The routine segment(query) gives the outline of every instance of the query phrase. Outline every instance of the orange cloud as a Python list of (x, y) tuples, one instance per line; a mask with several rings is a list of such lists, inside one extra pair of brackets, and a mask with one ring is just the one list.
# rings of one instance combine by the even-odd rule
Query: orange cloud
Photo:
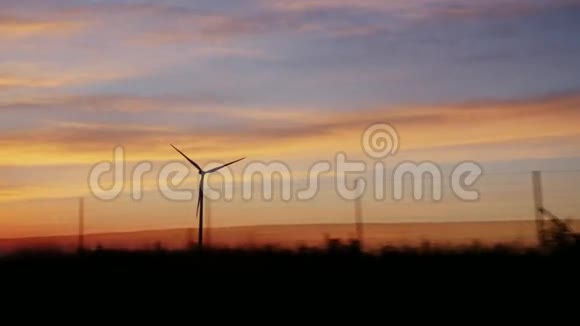
[[(115, 67), (109, 67), (105, 68), (97, 66), (79, 67), (61, 67), (38, 64), (22, 63), (6, 63), (0, 65), (0, 89), (33, 88), (60, 88), (65, 86), (85, 84), (98, 81), (119, 79), (135, 74), (127, 69), (115, 69)], [(0, 106), (4, 105), (0, 99)], [(25, 98), (30, 99), (30, 95)]]
[[(128, 160), (168, 160), (175, 159), (174, 153), (167, 147), (169, 143), (178, 144), (201, 159), (225, 159), (240, 155), (265, 158), (269, 156), (302, 157), (342, 151), (360, 152), (360, 137), (365, 127), (373, 123), (388, 122), (398, 129), (401, 139), (401, 151), (417, 151), (468, 145), (472, 150), (487, 144), (505, 144), (555, 138), (574, 138), (580, 136), (577, 124), (580, 119), (580, 94), (558, 96), (518, 101), (490, 101), (459, 105), (389, 109), (375, 109), (363, 111), (327, 114), (313, 112), (305, 113), (293, 113), (289, 110), (282, 110), (279, 121), (273, 111), (247, 111), (223, 108), (216, 111), (221, 120), (245, 118), (244, 123), (238, 123), (226, 128), (212, 126), (195, 125), (195, 111), (191, 114), (193, 126), (189, 127), (114, 124), (68, 123), (53, 123), (40, 129), (5, 132), (0, 135), (0, 165), (87, 164), (110, 158), (110, 154), (116, 145), (124, 145), (130, 153)], [(437, 156), (444, 159), (444, 154)]]
[(72, 21), (50, 20), (33, 19), (7, 16), (9, 17), (0, 17), (0, 39), (18, 39), (43, 36), (42, 37), (58, 35), (68, 35), (78, 31), (83, 27), (83, 23)]
[(31, 78), (0, 76), (0, 89), (7, 88), (49, 88), (61, 86), (66, 82), (64, 80), (38, 79)]

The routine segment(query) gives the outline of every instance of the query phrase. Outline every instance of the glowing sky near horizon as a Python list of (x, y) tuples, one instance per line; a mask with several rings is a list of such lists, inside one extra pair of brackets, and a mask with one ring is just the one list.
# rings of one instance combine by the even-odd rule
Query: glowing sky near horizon
[[(580, 164), (580, 0), (361, 0), (117, 1), (17, 1), (0, 0), (0, 237), (71, 233), (75, 231), (76, 202), (70, 198), (88, 196), (87, 177), (91, 165), (111, 158), (114, 146), (123, 145), (130, 167), (140, 160), (151, 160), (157, 170), (164, 162), (181, 160), (167, 144), (174, 143), (200, 162), (224, 161), (248, 155), (249, 160), (285, 162), (300, 176), (316, 161), (333, 159), (336, 152), (345, 152), (353, 159), (367, 159), (360, 149), (360, 137), (366, 125), (388, 121), (398, 129), (402, 143), (398, 155), (386, 161), (389, 168), (404, 160), (431, 160), (447, 168), (467, 159), (480, 162), (491, 175), (483, 180), (483, 200), (470, 206), (450, 200), (442, 203), (386, 203), (371, 202), (367, 206), (368, 217), (375, 222), (454, 219), (510, 219), (531, 217), (529, 178), (525, 173), (534, 170), (576, 170)], [(122, 199), (106, 204), (89, 198), (90, 230), (101, 231), (188, 226), (192, 222), (193, 203), (167, 203), (155, 190), (155, 174), (145, 179), (149, 192), (139, 204)], [(255, 202), (216, 203), (216, 225), (350, 222), (352, 206), (324, 192), (317, 201), (305, 203)], [(565, 216), (578, 217), (579, 173), (546, 176), (553, 201)]]

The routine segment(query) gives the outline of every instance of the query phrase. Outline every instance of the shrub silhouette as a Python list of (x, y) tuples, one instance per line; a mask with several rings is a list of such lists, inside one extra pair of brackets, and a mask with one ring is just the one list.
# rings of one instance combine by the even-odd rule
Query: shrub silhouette
[(567, 249), (572, 248), (578, 245), (578, 235), (574, 234), (570, 225), (570, 221), (568, 221), (557, 219), (551, 219), (549, 226), (545, 231), (544, 238), (545, 243), (544, 245), (550, 249), (555, 250)]

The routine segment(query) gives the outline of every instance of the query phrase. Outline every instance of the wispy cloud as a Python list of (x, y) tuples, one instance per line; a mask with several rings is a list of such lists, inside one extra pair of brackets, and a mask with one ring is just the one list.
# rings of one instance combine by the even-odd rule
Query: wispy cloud
[(27, 18), (15, 16), (0, 16), (0, 39), (7, 40), (13, 40), (37, 37), (46, 37), (68, 35), (78, 32), (83, 28), (84, 24), (81, 22), (74, 21)]
[(152, 96), (142, 95), (106, 94), (95, 94), (91, 95), (65, 95), (39, 96), (13, 100), (8, 100), (0, 101), (0, 110), (46, 110), (55, 109), (73, 111), (120, 112), (133, 112), (137, 113), (151, 111), (190, 111), (202, 113), (209, 112), (222, 101), (220, 98), (209, 95), (162, 95)]
[(135, 72), (131, 72), (126, 69), (113, 69), (113, 67), (106, 69), (96, 66), (72, 67), (61, 67), (45, 64), (18, 62), (9, 62), (0, 64), (0, 90), (4, 89), (27, 88), (35, 89), (38, 88), (60, 88), (68, 86), (76, 86), (103, 81), (111, 81), (135, 75)]
[[(334, 36), (355, 36), (395, 30), (408, 22), (425, 21), (442, 18), (447, 20), (452, 19), (529, 15), (546, 9), (579, 6), (576, 0), (535, 0), (529, 1), (517, 0), (503, 1), (499, 0), (485, 1), (453, 0), (396, 0), (392, 1), (372, 0), (297, 0), (293, 1), (259, 0), (247, 2), (245, 10), (240, 12), (220, 10), (220, 6), (205, 8), (178, 1), (170, 4), (154, 3), (115, 3), (111, 2), (84, 4), (52, 8), (41, 5), (44, 18), (10, 15), (0, 16), (0, 38), (17, 38), (43, 35), (64, 34), (79, 31), (85, 26), (84, 31), (91, 35), (97, 28), (115, 38), (154, 44), (204, 42), (225, 44), (230, 40), (280, 33), (319, 33)], [(123, 27), (116, 29), (116, 35), (110, 27)]]
[(430, 15), (436, 15), (445, 14), (451, 16), (475, 16), (492, 14), (497, 15), (506, 15), (527, 14), (548, 8), (554, 8), (580, 5), (577, 0), (494, 0), (484, 1), (462, 0), (394, 0), (390, 1), (376, 0), (297, 0), (293, 1), (275, 0), (262, 0), (263, 6), (285, 11), (316, 11), (334, 9), (350, 10), (354, 9), (395, 14), (410, 17), (426, 17)]
[[(166, 144), (173, 143), (182, 144), (197, 152), (198, 157), (226, 158), (236, 153), (254, 154), (263, 157), (282, 149), (288, 154), (301, 156), (300, 152), (321, 150), (328, 152), (333, 150), (360, 151), (360, 136), (365, 127), (373, 123), (390, 122), (400, 131), (403, 150), (414, 150), (440, 148), (463, 145), (478, 146), (485, 144), (518, 142), (540, 138), (559, 137), (579, 137), (577, 123), (580, 119), (580, 94), (565, 95), (517, 101), (486, 101), (455, 105), (391, 109), (373, 109), (355, 113), (346, 112), (329, 116), (313, 111), (306, 115), (288, 113), (292, 119), (286, 124), (263, 124), (270, 119), (268, 112), (252, 112), (246, 116), (246, 124), (227, 130), (208, 126), (174, 127), (162, 125), (73, 123), (69, 122), (54, 122), (40, 129), (5, 132), (0, 135), (0, 142), (2, 146), (0, 164), (12, 164), (27, 165), (92, 163), (99, 158), (108, 157), (114, 146), (123, 145), (132, 150), (131, 160), (143, 159), (164, 160), (171, 157)], [(444, 150), (439, 157), (444, 157)]]

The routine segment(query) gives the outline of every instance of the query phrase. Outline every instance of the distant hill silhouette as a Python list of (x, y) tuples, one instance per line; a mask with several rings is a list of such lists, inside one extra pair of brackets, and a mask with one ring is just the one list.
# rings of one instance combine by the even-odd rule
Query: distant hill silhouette
[[(527, 246), (536, 244), (536, 234), (534, 221), (508, 221), (502, 222), (436, 223), (372, 224), (365, 225), (365, 233), (364, 244), (366, 249), (378, 249), (385, 245), (402, 246), (417, 246), (424, 242), (439, 245), (468, 245), (476, 242), (488, 245), (507, 243)], [(356, 232), (354, 225), (348, 224), (317, 224), (315, 225), (280, 225), (229, 227), (211, 229), (211, 245), (222, 247), (259, 247), (265, 245), (271, 245), (287, 248), (297, 248), (302, 246), (317, 247), (326, 245), (328, 239), (340, 239), (345, 240), (354, 239)], [(87, 248), (129, 249), (153, 249), (161, 247), (167, 249), (182, 249), (197, 238), (194, 235), (197, 230), (185, 229), (167, 229), (130, 232), (91, 234), (86, 235), (85, 242)], [(75, 250), (77, 246), (77, 235), (11, 239), (0, 239), (0, 252), (30, 249), (46, 249)], [(577, 230), (580, 223), (576, 220), (573, 225)]]

